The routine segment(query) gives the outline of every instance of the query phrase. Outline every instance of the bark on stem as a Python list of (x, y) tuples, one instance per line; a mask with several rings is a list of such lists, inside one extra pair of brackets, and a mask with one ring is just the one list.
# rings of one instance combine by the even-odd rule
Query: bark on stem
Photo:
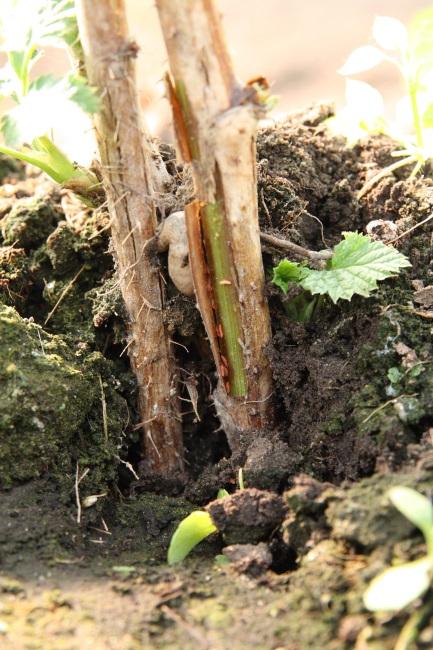
[[(219, 17), (211, 0), (156, 0), (168, 54), (172, 77), (169, 90), (179, 148), (185, 161), (191, 162), (198, 201), (185, 209), (193, 276), (199, 305), (211, 344), (220, 378), (215, 402), (232, 447), (236, 447), (238, 432), (263, 427), (270, 424), (273, 412), (271, 370), (265, 351), (271, 340), (269, 312), (264, 295), (264, 277), (259, 234), (255, 164), (255, 141), (257, 118), (262, 107), (254, 87), (242, 88), (236, 81), (222, 32)], [(204, 255), (196, 254), (200, 245), (204, 248)], [(203, 297), (210, 290), (211, 300)]]
[(159, 270), (153, 261), (150, 243), (155, 234), (156, 220), (154, 189), (159, 183), (154, 177), (157, 170), (151, 159), (155, 154), (148, 138), (141, 128), (135, 86), (134, 60), (137, 51), (135, 43), (129, 41), (123, 0), (78, 0), (77, 6), (81, 38), (89, 82), (100, 89), (102, 105), (100, 113), (94, 118), (112, 226), (112, 237), (121, 288), (129, 317), (131, 343), (128, 348), (130, 359), (138, 381), (138, 400), (142, 426), (146, 469), (149, 474), (182, 479), (184, 469), (181, 421), (177, 390), (177, 376), (172, 346), (163, 321), (164, 293)]

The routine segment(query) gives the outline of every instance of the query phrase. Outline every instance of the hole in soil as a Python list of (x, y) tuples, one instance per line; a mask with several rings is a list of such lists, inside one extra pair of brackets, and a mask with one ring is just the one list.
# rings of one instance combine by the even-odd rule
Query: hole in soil
[(273, 560), (271, 567), (271, 570), (278, 574), (282, 574), (289, 571), (293, 571), (297, 569), (297, 554), (293, 549), (284, 544), (282, 540), (278, 538), (274, 538), (269, 545)]

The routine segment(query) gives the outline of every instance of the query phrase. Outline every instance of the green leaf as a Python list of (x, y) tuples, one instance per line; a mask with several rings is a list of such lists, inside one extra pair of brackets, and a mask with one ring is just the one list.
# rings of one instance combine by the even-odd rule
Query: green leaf
[(416, 491), (408, 487), (401, 486), (397, 486), (388, 490), (388, 496), (393, 505), (413, 524), (421, 530), (425, 534), (429, 535), (433, 526), (433, 506), (428, 498)]
[(292, 320), (298, 322), (308, 322), (312, 319), (319, 301), (321, 299), (316, 296), (312, 296), (308, 291), (304, 291), (288, 301), (285, 301), (283, 305), (287, 315)]
[(433, 128), (433, 103), (428, 105), (422, 116), (422, 122), (424, 127), (427, 128)]
[(429, 8), (419, 11), (412, 20), (409, 26), (409, 47), (419, 72), (424, 72), (433, 66), (433, 6)]
[(68, 78), (68, 84), (66, 91), (71, 101), (75, 103), (85, 112), (90, 114), (98, 112), (100, 109), (100, 100), (94, 88), (88, 85), (87, 80), (83, 77), (79, 75), (70, 75)]
[(229, 492), (225, 489), (224, 488), (220, 488), (218, 491), (217, 495), (217, 499), (221, 499), (230, 496)]
[(284, 258), (273, 270), (274, 275), (273, 276), (272, 282), (281, 289), (286, 294), (288, 290), (289, 284), (293, 283), (297, 284), (310, 273), (310, 269), (295, 262), (291, 262)]
[(398, 367), (392, 367), (388, 370), (387, 375), (387, 377), (391, 383), (392, 384), (396, 384), (400, 381), (403, 376), (403, 374)]
[(81, 76), (71, 75), (64, 79), (57, 79), (51, 75), (42, 75), (30, 85), (29, 92), (21, 99), (20, 103), (11, 109), (3, 121), (2, 128), (6, 144), (10, 146), (17, 146), (28, 142), (53, 130), (61, 131), (68, 128), (69, 123), (74, 120), (81, 111), (94, 112), (99, 109), (99, 99), (94, 91)]
[(76, 21), (75, 6), (74, 0), (2, 0), (2, 8), (0, 20), (0, 27), (3, 37), (2, 50), (8, 52), (14, 51), (21, 53), (25, 56), (30, 49), (42, 46), (62, 47), (65, 43), (71, 46), (78, 38), (78, 30)]
[(182, 561), (197, 544), (217, 530), (209, 514), (204, 511), (194, 511), (183, 520), (179, 524), (170, 542), (168, 553), (168, 563), (171, 565)]
[(423, 558), (419, 560), (387, 569), (378, 575), (370, 584), (363, 597), (365, 607), (371, 611), (397, 611), (407, 606), (414, 600), (423, 594), (430, 586), (433, 563), (432, 558)]
[(366, 297), (377, 288), (377, 282), (397, 274), (400, 269), (411, 265), (408, 259), (394, 248), (377, 241), (373, 241), (367, 236), (352, 232), (343, 232), (344, 239), (335, 247), (333, 256), (329, 262), (327, 270), (310, 270), (307, 276), (300, 281), (301, 286), (314, 294), (328, 294), (335, 304), (339, 299), (350, 300), (354, 294)]

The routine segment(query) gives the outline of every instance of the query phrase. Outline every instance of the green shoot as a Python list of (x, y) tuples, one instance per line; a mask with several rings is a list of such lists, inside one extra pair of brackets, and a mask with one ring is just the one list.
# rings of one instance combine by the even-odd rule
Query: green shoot
[(175, 564), (181, 562), (197, 544), (217, 530), (209, 514), (204, 511), (194, 511), (180, 522), (170, 542), (167, 559), (169, 565)]
[(420, 529), (424, 536), (427, 548), (426, 556), (417, 560), (387, 569), (378, 575), (370, 584), (364, 595), (364, 606), (371, 611), (397, 611), (404, 608), (416, 599), (424, 594), (430, 586), (433, 574), (433, 507), (429, 499), (409, 487), (395, 487), (388, 492), (388, 496), (395, 507), (413, 524)]
[(410, 266), (409, 260), (394, 248), (377, 241), (373, 241), (367, 236), (354, 232), (344, 232), (342, 241), (335, 246), (332, 257), (328, 260), (324, 269), (320, 270), (311, 269), (304, 264), (297, 263), (284, 259), (274, 269), (273, 283), (279, 286), (285, 294), (291, 285), (297, 285), (306, 290), (313, 299), (303, 297), (301, 305), (298, 295), (292, 302), (297, 301), (293, 308), (301, 311), (301, 320), (309, 320), (317, 304), (317, 296), (328, 295), (335, 304), (339, 299), (350, 300), (355, 294), (367, 297), (377, 288), (377, 282), (396, 275), (401, 269)]
[(14, 105), (7, 113), (3, 114), (0, 126), (4, 141), (0, 146), (0, 152), (36, 166), (46, 173), (57, 182), (90, 200), (97, 192), (99, 181), (95, 174), (84, 169), (69, 160), (48, 134), (54, 129), (68, 129), (68, 123), (84, 112), (93, 113), (99, 109), (99, 100), (84, 78), (72, 72), (63, 79), (57, 79), (51, 75), (44, 75), (32, 80), (30, 75), (33, 66), (40, 57), (44, 46), (78, 48), (78, 34), (73, 0), (33, 0), (31, 4), (23, 0), (5, 0), (0, 20), (0, 50), (7, 55), (7, 63), (0, 71), (0, 99), (8, 98)]
[[(217, 529), (208, 513), (204, 511), (194, 511), (180, 522), (170, 541), (167, 560), (170, 565), (182, 562), (194, 547), (207, 537), (217, 531)], [(222, 499), (230, 495), (224, 488), (218, 489), (217, 499)]]
[(388, 62), (397, 67), (405, 83), (406, 93), (396, 106), (396, 120), (388, 124), (385, 118), (384, 102), (380, 93), (369, 84), (348, 78), (346, 84), (347, 106), (336, 119), (348, 136), (360, 136), (364, 132), (385, 132), (403, 143), (403, 148), (393, 154), (400, 159), (386, 168), (367, 182), (360, 192), (360, 196), (364, 195), (371, 187), (387, 174), (407, 165), (413, 165), (411, 176), (415, 176), (429, 159), (433, 158), (433, 100), (431, 80), (433, 73), (433, 7), (417, 14), (408, 29), (397, 19), (389, 17), (376, 17), (373, 26), (373, 37), (376, 44), (356, 48), (339, 71), (343, 76), (348, 77), (370, 70), (382, 62)]

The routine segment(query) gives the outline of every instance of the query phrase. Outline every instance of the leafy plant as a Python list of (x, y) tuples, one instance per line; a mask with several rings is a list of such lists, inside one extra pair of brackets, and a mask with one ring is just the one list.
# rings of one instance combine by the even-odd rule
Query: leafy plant
[(396, 123), (387, 125), (384, 115), (384, 103), (381, 94), (373, 87), (367, 83), (350, 79), (347, 80), (346, 94), (348, 102), (346, 117), (353, 118), (359, 130), (386, 132), (403, 142), (403, 149), (393, 152), (399, 160), (383, 170), (367, 183), (361, 194), (388, 173), (406, 165), (414, 165), (411, 175), (416, 175), (428, 159), (433, 158), (433, 91), (432, 87), (433, 69), (433, 8), (429, 8), (417, 14), (408, 29), (397, 19), (390, 17), (376, 17), (373, 26), (373, 37), (376, 45), (367, 45), (355, 49), (338, 72), (347, 78), (369, 70), (383, 62), (390, 62), (398, 68), (405, 82), (406, 93), (396, 106)]
[[(282, 260), (274, 270), (273, 283), (278, 286), (286, 293), (291, 285), (298, 285), (314, 296), (328, 295), (335, 304), (340, 299), (350, 300), (356, 294), (367, 297), (377, 288), (377, 282), (393, 276), (399, 272), (402, 268), (410, 266), (409, 260), (394, 248), (377, 241), (373, 241), (367, 236), (354, 232), (344, 232), (342, 241), (335, 246), (332, 257), (326, 262), (325, 268), (321, 270), (311, 269), (303, 263), (292, 262), (286, 259)], [(302, 305), (297, 295), (295, 308), (301, 315), (301, 320), (307, 320), (311, 317), (318, 299), (313, 300), (303, 297)]]
[(433, 507), (430, 500), (413, 489), (406, 487), (394, 487), (388, 493), (389, 498), (395, 507), (413, 524), (420, 529), (424, 536), (427, 548), (427, 555), (417, 560), (387, 569), (378, 575), (370, 584), (364, 595), (364, 605), (371, 611), (396, 611), (405, 607), (417, 598), (425, 593), (430, 586), (433, 574)]
[(0, 146), (0, 152), (37, 166), (57, 182), (74, 190), (79, 194), (89, 197), (99, 184), (96, 175), (76, 165), (56, 146), (49, 135), (54, 127), (68, 128), (68, 120), (72, 120), (81, 112), (93, 113), (99, 110), (99, 101), (94, 91), (80, 74), (71, 73), (62, 79), (57, 79), (52, 75), (43, 75), (31, 81), (30, 72), (46, 46), (78, 48), (78, 35), (73, 0), (34, 0), (30, 3), (23, 0), (4, 0), (0, 20), (1, 50), (7, 55), (7, 62), (0, 72), (0, 99), (8, 98), (14, 105), (2, 118), (0, 126), (5, 143)]

